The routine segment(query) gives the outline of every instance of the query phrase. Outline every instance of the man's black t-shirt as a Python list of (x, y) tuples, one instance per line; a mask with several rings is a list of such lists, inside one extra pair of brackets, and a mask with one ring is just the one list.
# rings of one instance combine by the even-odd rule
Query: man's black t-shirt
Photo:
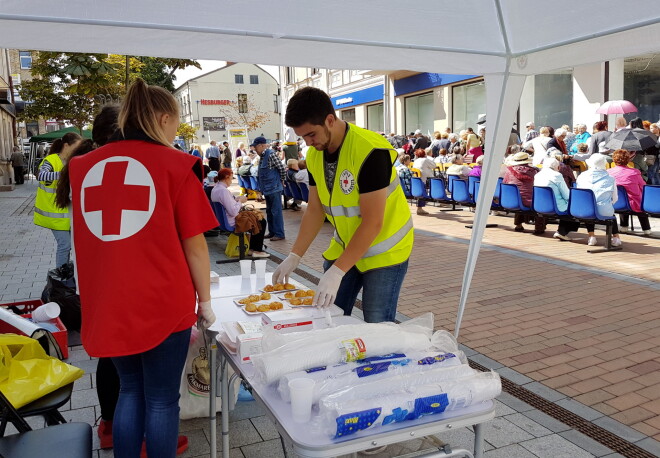
[[(375, 148), (371, 152), (363, 164), (358, 175), (357, 182), (358, 190), (360, 194), (376, 191), (385, 188), (390, 185), (391, 173), (393, 164), (388, 149)], [(332, 191), (339, 155), (341, 152), (341, 145), (339, 149), (336, 153), (331, 154), (326, 151), (323, 152), (324, 163), (324, 167), (328, 189)], [(309, 186), (316, 186), (315, 178), (309, 172)]]

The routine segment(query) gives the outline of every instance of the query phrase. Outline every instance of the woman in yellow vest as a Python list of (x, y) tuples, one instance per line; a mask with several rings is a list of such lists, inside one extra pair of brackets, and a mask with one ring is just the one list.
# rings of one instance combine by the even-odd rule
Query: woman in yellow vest
[(362, 308), (366, 322), (394, 321), (400, 288), (406, 273), (413, 242), (413, 229), (410, 211), (393, 164), (398, 155), (386, 139), (380, 135), (338, 119), (329, 96), (318, 88), (306, 87), (297, 91), (288, 103), (285, 121), (309, 146), (306, 159), (309, 175), (309, 202), (290, 255), (282, 262), (273, 275), (274, 284), (286, 280), (295, 269), (327, 218), (336, 228), (329, 247), (323, 254), (325, 272), (319, 283), (313, 301), (315, 305), (327, 307), (334, 303), (350, 315), (358, 294), (362, 289)]
[(56, 260), (56, 268), (69, 262), (69, 255), (71, 247), (70, 220), (68, 209), (59, 208), (55, 203), (56, 191), (60, 172), (71, 154), (81, 141), (81, 136), (71, 132), (66, 134), (60, 139), (55, 140), (52, 145), (48, 156), (44, 158), (40, 164), (37, 178), (39, 182), (36, 198), (34, 214), (34, 224), (51, 229), (57, 243)]

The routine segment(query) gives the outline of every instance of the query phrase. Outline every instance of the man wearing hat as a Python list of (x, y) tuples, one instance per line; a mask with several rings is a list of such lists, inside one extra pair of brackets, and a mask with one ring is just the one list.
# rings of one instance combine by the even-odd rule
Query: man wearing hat
[(362, 308), (365, 321), (370, 322), (394, 321), (400, 289), (408, 267), (408, 261), (413, 245), (413, 226), (409, 208), (394, 165), (398, 154), (388, 141), (378, 134), (338, 119), (331, 100), (325, 92), (313, 87), (306, 87), (297, 91), (288, 103), (285, 121), (309, 146), (306, 158), (309, 180), (309, 200), (296, 240), (289, 255), (278, 267), (273, 275), (273, 282), (285, 281), (295, 269), (322, 227), (326, 218), (335, 228), (327, 250), (323, 253), (325, 272), (318, 284), (312, 304), (325, 307), (335, 304), (344, 310), (344, 315), (350, 315), (358, 294), (362, 289)]
[[(512, 184), (518, 187), (523, 205), (530, 208), (532, 205), (532, 201), (534, 181), (534, 177), (540, 170), (536, 167), (531, 165), (532, 160), (527, 152), (520, 152), (508, 157), (507, 164), (508, 167), (503, 179), (503, 184)], [(528, 221), (530, 218), (534, 218), (535, 226), (534, 233), (536, 236), (544, 233), (546, 226), (545, 219), (541, 216), (530, 213), (516, 213), (514, 217), (515, 232), (524, 232), (523, 223)]]
[(277, 241), (285, 239), (282, 205), (283, 182), (286, 178), (286, 171), (276, 152), (269, 148), (267, 141), (264, 137), (260, 136), (255, 138), (251, 145), (260, 158), (258, 169), (258, 180), (260, 189), (266, 201), (266, 208), (268, 228), (268, 233), (264, 238), (269, 238), (273, 241)]

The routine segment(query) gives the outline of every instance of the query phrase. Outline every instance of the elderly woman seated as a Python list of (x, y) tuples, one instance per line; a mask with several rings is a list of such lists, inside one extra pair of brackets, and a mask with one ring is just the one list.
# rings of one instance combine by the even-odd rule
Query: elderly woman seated
[[(508, 158), (508, 168), (503, 179), (503, 184), (513, 184), (518, 187), (523, 205), (531, 208), (532, 202), (534, 179), (535, 175), (539, 172), (538, 168), (531, 165), (532, 159), (527, 152), (519, 152)], [(542, 216), (538, 215), (534, 216), (531, 212), (526, 213), (516, 213), (514, 217), (515, 232), (524, 232), (523, 223), (533, 218), (535, 226), (534, 234), (539, 235), (545, 232), (546, 225), (545, 220)]]
[[(627, 150), (619, 149), (613, 153), (613, 160), (615, 167), (611, 168), (607, 171), (610, 176), (614, 178), (616, 184), (624, 187), (628, 196), (631, 209), (635, 212), (641, 212), (641, 203), (642, 195), (645, 184), (639, 169), (630, 168), (626, 165), (630, 162), (631, 154)], [(651, 228), (648, 216), (639, 214), (638, 218), (645, 235), (651, 235)], [(628, 232), (629, 215), (620, 214), (620, 228), (621, 232)]]
[(484, 156), (482, 155), (478, 157), (476, 161), (476, 165), (473, 167), (468, 176), (481, 177), (484, 158)]
[[(212, 202), (217, 202), (221, 204), (225, 210), (229, 225), (233, 227), (235, 224), (235, 219), (241, 209), (243, 203), (247, 201), (247, 196), (234, 197), (228, 188), (232, 184), (233, 176), (232, 170), (228, 168), (224, 168), (220, 170), (215, 178), (216, 184), (211, 193), (211, 198)], [(269, 253), (263, 251), (263, 243), (267, 223), (265, 218), (260, 220), (261, 229), (258, 234), (252, 234), (250, 240), (250, 252), (247, 253), (254, 257), (270, 257)]]
[[(556, 203), (557, 209), (562, 212), (567, 210), (570, 192), (563, 176), (559, 171), (560, 161), (554, 157), (548, 157), (543, 160), (543, 167), (534, 177), (534, 186), (544, 187), (548, 187), (552, 189)], [(566, 235), (570, 232), (578, 229), (579, 223), (571, 221), (560, 220), (558, 229), (552, 237), (565, 241), (572, 240)]]
[[(580, 174), (577, 180), (577, 188), (586, 189), (591, 189), (594, 193), (597, 205), (596, 210), (601, 217), (609, 217), (614, 215), (613, 203), (617, 201), (617, 192), (614, 178), (611, 177), (606, 170), (607, 160), (605, 155), (598, 153), (592, 154), (586, 161), (588, 166), (588, 170)], [(586, 224), (587, 230), (589, 234), (588, 245), (594, 247), (597, 243), (594, 231), (594, 224)], [(612, 242), (612, 246), (621, 246), (618, 227), (614, 220)]]
[(464, 164), (463, 159), (463, 155), (457, 154), (452, 157), (452, 165), (448, 167), (446, 171), (447, 175), (456, 175), (461, 177), (461, 179), (467, 179), (471, 171), (470, 167)]

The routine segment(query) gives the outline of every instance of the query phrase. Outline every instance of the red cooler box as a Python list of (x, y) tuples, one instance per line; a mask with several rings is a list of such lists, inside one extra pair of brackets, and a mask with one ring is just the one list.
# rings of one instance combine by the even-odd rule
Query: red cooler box
[[(59, 317), (50, 321), (60, 330), (52, 333), (60, 348), (64, 359), (68, 359), (68, 335), (66, 327), (63, 324)], [(44, 303), (40, 300), (24, 300), (16, 302), (0, 304), (1, 307), (8, 307), (13, 306), (20, 312), (22, 317), (31, 318), (31, 312)], [(12, 333), (24, 335), (23, 333), (4, 321), (0, 320), (0, 333)]]

